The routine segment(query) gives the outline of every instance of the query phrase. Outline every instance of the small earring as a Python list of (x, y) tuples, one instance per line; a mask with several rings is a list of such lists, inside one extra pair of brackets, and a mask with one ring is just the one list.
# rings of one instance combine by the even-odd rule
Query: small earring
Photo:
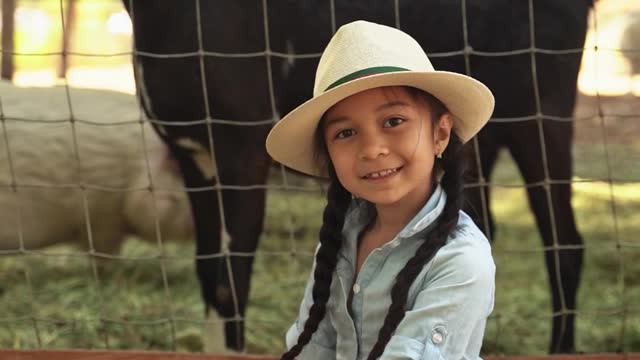
[(436, 157), (438, 158), (436, 159), (442, 159), (442, 153), (438, 153)]

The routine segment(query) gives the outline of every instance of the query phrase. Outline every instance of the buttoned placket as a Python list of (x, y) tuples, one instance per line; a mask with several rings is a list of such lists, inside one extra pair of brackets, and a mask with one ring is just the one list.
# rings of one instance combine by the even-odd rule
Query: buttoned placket
[[(344, 319), (348, 324), (351, 332), (349, 340), (354, 340), (354, 347), (348, 349), (348, 354), (341, 354), (341, 358), (348, 359), (359, 359), (362, 343), (364, 295), (369, 284), (378, 274), (382, 265), (385, 261), (401, 243), (405, 238), (414, 238), (417, 233), (421, 232), (432, 223), (437, 216), (446, 201), (446, 194), (439, 198), (436, 208), (411, 227), (400, 232), (396, 237), (379, 248), (374, 249), (366, 258), (357, 276), (355, 274), (358, 241), (357, 237), (360, 229), (350, 228), (349, 234), (344, 234), (349, 237), (348, 242), (349, 247), (344, 253), (340, 252), (339, 266), (341, 270), (337, 271), (344, 302), (340, 305), (346, 306), (348, 319)], [(357, 221), (356, 218), (363, 214), (355, 212), (350, 220)], [(363, 211), (362, 206), (355, 211)]]
[(353, 346), (346, 349), (347, 353), (342, 353), (338, 352), (339, 357), (342, 359), (356, 360), (358, 355), (359, 347), (358, 333), (356, 327), (355, 320), (349, 302), (350, 295), (352, 291), (352, 286), (355, 273), (355, 263), (352, 259), (352, 255), (353, 249), (349, 249), (344, 253), (340, 252), (340, 258), (338, 261), (336, 274), (338, 279), (342, 296), (342, 301), (337, 304), (337, 306), (344, 306), (347, 319), (337, 319), (335, 320), (347, 326), (350, 334), (342, 334), (347, 341), (353, 341)]
[(338, 352), (341, 359), (357, 359), (357, 355), (359, 350), (359, 346), (358, 335), (354, 322), (354, 320), (349, 310), (349, 305), (347, 301), (349, 291), (346, 291), (346, 285), (342, 277), (338, 276), (339, 283), (344, 301), (344, 303), (337, 304), (337, 306), (346, 306), (345, 312), (347, 319), (334, 319), (338, 322), (346, 323), (349, 328), (351, 337), (346, 340), (352, 340), (354, 347), (347, 347), (348, 353), (344, 353)]
[[(391, 254), (393, 250), (399, 246), (401, 241), (400, 237), (396, 236), (394, 239), (384, 244), (382, 247), (374, 249), (366, 258), (358, 274), (355, 278), (351, 291), (352, 296), (347, 299), (351, 299), (351, 303), (346, 303), (353, 309), (353, 313), (352, 317), (357, 334), (358, 347), (357, 356), (360, 357), (360, 350), (362, 346), (363, 316), (365, 291), (371, 282), (378, 274), (382, 265)], [(355, 266), (353, 269), (355, 274)]]

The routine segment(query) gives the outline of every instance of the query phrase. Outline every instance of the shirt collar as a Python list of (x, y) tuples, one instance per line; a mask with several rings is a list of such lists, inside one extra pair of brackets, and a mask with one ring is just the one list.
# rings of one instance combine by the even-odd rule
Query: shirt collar
[[(424, 230), (435, 221), (442, 212), (446, 203), (446, 194), (439, 183), (430, 197), (424, 205), (405, 227), (401, 230), (398, 236), (404, 238), (409, 238)], [(343, 234), (346, 240), (355, 235), (355, 238), (371, 219), (373, 215), (372, 204), (363, 200), (354, 200), (348, 210), (344, 225)]]
[(442, 187), (438, 184), (432, 195), (425, 204), (409, 223), (403, 228), (399, 234), (399, 237), (408, 238), (422, 231), (434, 222), (443, 211), (446, 201), (447, 196)]

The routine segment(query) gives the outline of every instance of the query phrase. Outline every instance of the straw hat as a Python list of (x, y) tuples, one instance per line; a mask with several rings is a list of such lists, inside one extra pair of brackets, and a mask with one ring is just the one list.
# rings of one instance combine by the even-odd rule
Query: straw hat
[(271, 130), (266, 140), (266, 149), (275, 160), (293, 169), (310, 175), (324, 177), (328, 176), (317, 162), (314, 152), (314, 135), (320, 119), (327, 110), (340, 101), (361, 91), (384, 86), (410, 86), (426, 91), (443, 102), (454, 117), (453, 129), (463, 142), (467, 142), (482, 128), (492, 114), (494, 106), (494, 97), (486, 86), (473, 78), (457, 73), (435, 70), (421, 46), (411, 37), (398, 29), (364, 21), (355, 21), (339, 28), (322, 54), (316, 73), (313, 98), (296, 108), (278, 122)]

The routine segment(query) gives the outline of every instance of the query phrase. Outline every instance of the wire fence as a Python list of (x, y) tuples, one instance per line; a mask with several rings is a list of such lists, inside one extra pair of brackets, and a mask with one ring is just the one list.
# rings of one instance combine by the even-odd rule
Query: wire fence
[[(282, 167), (272, 170), (266, 183), (234, 184), (218, 180), (209, 185), (186, 188), (165, 173), (175, 172), (163, 143), (148, 125), (168, 129), (206, 125), (207, 147), (192, 146), (209, 161), (215, 159), (212, 127), (222, 125), (237, 126), (247, 131), (277, 122), (279, 112), (273, 75), (277, 63), (319, 59), (320, 53), (283, 52), (272, 49), (267, 0), (253, 4), (261, 11), (264, 50), (238, 53), (206, 50), (204, 44), (202, 2), (194, 0), (197, 51), (170, 53), (143, 52), (133, 44), (134, 51), (61, 51), (28, 51), (2, 48), (16, 59), (66, 56), (72, 61), (137, 56), (152, 59), (198, 59), (205, 112), (201, 119), (171, 121), (147, 116), (131, 96), (74, 88), (66, 76), (58, 88), (33, 90), (2, 84), (0, 96), (1, 145), (0, 152), (0, 209), (3, 225), (0, 254), (1, 347), (20, 349), (85, 348), (209, 351), (209, 341), (220, 342), (221, 333), (211, 334), (223, 321), (246, 320), (248, 352), (276, 354), (283, 348), (284, 331), (293, 320), (311, 262), (323, 203), (323, 183), (291, 173)], [(589, 37), (584, 48), (550, 49), (537, 46), (533, 0), (528, 0), (530, 46), (497, 52), (473, 49), (468, 37), (468, 1), (461, 0), (460, 12), (464, 37), (462, 49), (428, 54), (433, 59), (463, 56), (466, 73), (472, 75), (473, 57), (529, 56), (535, 108), (532, 114), (491, 118), (492, 124), (536, 123), (538, 132), (530, 135), (541, 142), (540, 160), (545, 176), (539, 181), (523, 183), (503, 152), (492, 179), (481, 173), (478, 181), (467, 186), (490, 189), (498, 229), (494, 252), (499, 269), (496, 307), (487, 327), (484, 350), (488, 354), (529, 354), (546, 352), (552, 316), (577, 315), (578, 349), (589, 352), (640, 351), (639, 267), (640, 243), (635, 239), (640, 227), (635, 215), (640, 208), (638, 161), (640, 150), (633, 139), (639, 129), (640, 106), (636, 95), (610, 96), (601, 94), (598, 84), (611, 63), (601, 65), (599, 60), (640, 55), (638, 46), (624, 48), (608, 40), (601, 40), (598, 10), (616, 2), (601, 0), (592, 11)], [(218, 192), (220, 224), (227, 224), (221, 191), (268, 189), (264, 234), (257, 252), (232, 251), (225, 241), (218, 253), (194, 255), (193, 243), (169, 241), (196, 237), (185, 218), (189, 216), (187, 193)], [(246, 121), (216, 116), (209, 101), (205, 61), (209, 59), (265, 59), (270, 115)], [(193, 263), (197, 259), (224, 259), (231, 273), (231, 259), (256, 256), (248, 313), (241, 316), (236, 286), (231, 285), (235, 318), (225, 320), (204, 318)], [(545, 113), (541, 100), (537, 56), (583, 54), (582, 73), (595, 83), (590, 96), (583, 90), (573, 117)], [(541, 254), (552, 253), (556, 267), (560, 267), (560, 250), (586, 250), (585, 267), (577, 310), (566, 304), (562, 277), (555, 279), (561, 295), (559, 312), (553, 313)], [(574, 123), (576, 130), (575, 170), (572, 179), (556, 179), (551, 174), (544, 133), (547, 122)], [(573, 188), (576, 217), (586, 244), (568, 244), (558, 237), (551, 187), (568, 183)], [(553, 243), (541, 245), (522, 189), (544, 188)], [(66, 3), (54, 1), (45, 4), (57, 10), (61, 36), (66, 33)], [(392, 0), (393, 24), (403, 29), (402, 6), (409, 2)], [(336, 0), (327, 0), (322, 7), (329, 9), (331, 33), (338, 27)], [(607, 32), (615, 21), (632, 24), (635, 18), (620, 13), (637, 7), (609, 16)], [(34, 3), (18, 2), (18, 10), (33, 7)], [(481, 192), (483, 208), (488, 208), (489, 199)], [(483, 218), (485, 228), (491, 228), (489, 217)], [(475, 140), (476, 157), (483, 151)], [(81, 250), (66, 245), (77, 241)], [(627, 79), (637, 79), (637, 75), (625, 74)], [(221, 168), (214, 160), (208, 167)]]

